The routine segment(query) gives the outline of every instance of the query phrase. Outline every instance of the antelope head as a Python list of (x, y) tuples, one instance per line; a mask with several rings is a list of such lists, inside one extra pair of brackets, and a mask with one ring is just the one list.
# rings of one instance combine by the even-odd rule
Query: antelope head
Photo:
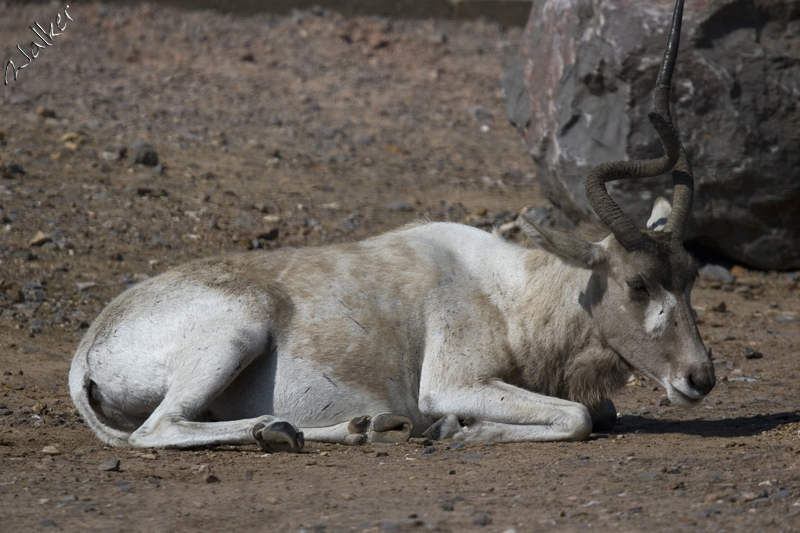
[[(523, 217), (520, 221), (522, 228), (546, 250), (570, 264), (593, 271), (580, 303), (591, 316), (604, 347), (612, 350), (631, 366), (662, 385), (673, 403), (689, 405), (699, 402), (715, 385), (714, 369), (697, 329), (690, 305), (690, 292), (697, 275), (696, 264), (683, 245), (683, 238), (693, 200), (693, 179), (691, 167), (674, 127), (669, 109), (670, 83), (679, 45), (684, 0), (677, 0), (667, 45), (661, 65), (654, 97), (654, 111), (647, 116), (661, 139), (665, 154), (662, 158), (642, 161), (606, 162), (595, 167), (586, 178), (586, 192), (592, 208), (612, 233), (601, 242), (590, 242), (576, 236), (536, 225)], [(671, 170), (674, 187), (673, 205), (661, 197), (656, 202), (647, 227), (640, 230), (607, 193), (605, 183), (620, 179), (658, 176)]]

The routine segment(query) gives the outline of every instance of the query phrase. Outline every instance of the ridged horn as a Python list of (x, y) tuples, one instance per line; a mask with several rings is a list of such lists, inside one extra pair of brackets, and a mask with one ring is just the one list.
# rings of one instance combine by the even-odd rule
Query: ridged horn
[[(654, 111), (649, 114), (648, 118), (661, 139), (665, 155), (658, 159), (609, 162), (598, 165), (588, 175), (586, 181), (586, 193), (590, 204), (598, 216), (609, 228), (623, 247), (630, 252), (642, 248), (648, 239), (636, 226), (635, 222), (621, 210), (607, 192), (605, 183), (622, 179), (652, 177), (664, 174), (673, 168), (674, 200), (673, 213), (667, 223), (667, 228), (682, 234), (691, 204), (693, 189), (692, 185), (691, 170), (677, 134), (672, 124), (669, 108), (669, 96), (672, 74), (678, 51), (683, 7), (683, 0), (677, 0), (674, 12), (668, 40), (658, 77), (654, 98)], [(681, 217), (675, 213), (676, 207), (685, 211)]]

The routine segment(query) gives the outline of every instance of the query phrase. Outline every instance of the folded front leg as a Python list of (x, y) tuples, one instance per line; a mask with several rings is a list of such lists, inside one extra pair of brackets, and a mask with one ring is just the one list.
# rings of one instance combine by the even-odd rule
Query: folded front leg
[[(580, 440), (586, 439), (592, 431), (592, 419), (588, 409), (581, 404), (528, 391), (496, 379), (481, 385), (456, 388), (438, 388), (432, 391), (425, 391), (420, 396), (420, 408), (423, 413), (435, 417), (445, 417), (431, 427), (427, 433), (433, 438), (454, 438), (462, 440), (505, 442)], [(458, 421), (467, 421), (463, 425)]]

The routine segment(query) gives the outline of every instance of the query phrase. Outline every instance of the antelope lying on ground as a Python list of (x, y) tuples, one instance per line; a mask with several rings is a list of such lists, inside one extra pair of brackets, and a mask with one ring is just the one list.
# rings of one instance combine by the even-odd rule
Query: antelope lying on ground
[[(669, 87), (679, 39), (683, 0), (678, 0), (650, 117), (667, 154), (657, 160), (605, 163), (592, 170), (585, 183), (592, 207), (612, 233), (596, 243), (520, 220), (521, 227), (540, 245), (535, 250), (518, 246), (472, 227), (447, 223), (416, 225), (355, 244), (264, 253), (257, 252), (192, 262), (125, 291), (100, 314), (78, 347), (69, 376), (72, 399), (88, 424), (106, 444), (148, 447), (180, 447), (257, 442), (265, 451), (300, 451), (306, 439), (336, 443), (399, 442), (424, 433), (430, 437), (504, 442), (584, 439), (594, 430), (612, 427), (617, 415), (608, 397), (636, 369), (662, 385), (674, 404), (696, 404), (715, 384), (713, 367), (695, 326), (688, 298), (697, 269), (681, 242), (691, 208), (693, 188), (691, 169), (671, 121), (668, 107)], [(659, 198), (646, 230), (639, 230), (606, 193), (605, 181), (659, 175), (673, 169), (675, 206)]]

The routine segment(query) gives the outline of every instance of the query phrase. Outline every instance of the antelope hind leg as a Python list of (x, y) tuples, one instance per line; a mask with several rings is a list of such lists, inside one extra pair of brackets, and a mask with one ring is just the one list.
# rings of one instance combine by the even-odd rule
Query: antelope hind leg
[(350, 421), (331, 426), (315, 428), (302, 428), (302, 432), (308, 441), (326, 442), (349, 445), (361, 445), (369, 443), (375, 444), (382, 443), (398, 443), (405, 442), (409, 439), (413, 425), (410, 419), (404, 416), (390, 413), (383, 413), (373, 416), (366, 415), (354, 418)]

